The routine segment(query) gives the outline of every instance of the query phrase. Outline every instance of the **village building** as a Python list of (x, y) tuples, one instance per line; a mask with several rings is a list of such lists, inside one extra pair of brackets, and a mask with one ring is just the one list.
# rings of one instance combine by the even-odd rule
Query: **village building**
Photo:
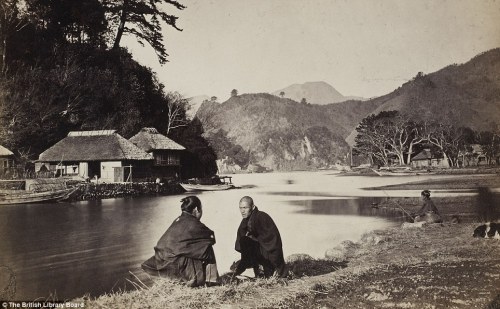
[(0, 176), (3, 177), (8, 175), (10, 171), (14, 166), (14, 156), (13, 152), (6, 148), (1, 145), (0, 146)]
[(432, 167), (443, 168), (449, 168), (449, 164), (447, 160), (446, 160), (442, 157), (437, 157), (430, 149), (426, 148), (427, 149), (424, 149), (416, 155), (411, 159), (411, 166), (414, 168), (428, 168)]
[(150, 173), (152, 177), (162, 179), (167, 178), (178, 178), (180, 174), (181, 163), (181, 155), (185, 148), (167, 137), (159, 133), (156, 128), (150, 128), (146, 127), (141, 129), (137, 134), (128, 140), (149, 154), (153, 156), (153, 165)]
[(471, 155), (471, 160), (470, 165), (487, 165), (488, 161), (487, 157), (484, 152), (481, 145), (477, 144), (472, 144), (471, 146), (472, 150)]
[(35, 165), (35, 172), (39, 173), (48, 172), (57, 176), (59, 175), (78, 176), (84, 179), (99, 179), (99, 181), (108, 183), (117, 182), (137, 181), (145, 179), (149, 177), (148, 173), (151, 167), (153, 156), (118, 134), (113, 130), (101, 130), (97, 131), (77, 131), (71, 132), (63, 139), (39, 155), (39, 158)]

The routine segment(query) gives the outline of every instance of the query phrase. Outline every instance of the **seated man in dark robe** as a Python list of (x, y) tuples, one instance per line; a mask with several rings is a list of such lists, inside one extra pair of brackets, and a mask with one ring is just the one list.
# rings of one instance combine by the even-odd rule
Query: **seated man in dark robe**
[(215, 243), (214, 232), (199, 221), (202, 215), (202, 208), (200, 200), (195, 196), (189, 196), (181, 200), (181, 204), (182, 213), (171, 225), (160, 239), (155, 248), (155, 255), (142, 264), (142, 268), (147, 272), (154, 275), (163, 276), (175, 279), (179, 279), (192, 287), (217, 284), (219, 279), (214, 252), (212, 247)]
[(258, 210), (254, 204), (252, 198), (245, 196), (240, 200), (239, 207), (243, 218), (237, 232), (235, 248), (241, 255), (241, 259), (236, 268), (234, 275), (239, 275), (249, 268), (253, 268), (256, 277), (260, 275), (260, 266), (262, 266), (265, 278), (275, 275), (281, 277), (287, 277), (287, 272), (283, 254), (281, 238), (277, 227), (270, 216), (264, 212)]
[(434, 204), (430, 197), (430, 190), (425, 190), (421, 192), (421, 197), (423, 204), (419, 211), (414, 215), (414, 222), (419, 222), (424, 221), (430, 223), (438, 223), (442, 222), (441, 216), (437, 208)]

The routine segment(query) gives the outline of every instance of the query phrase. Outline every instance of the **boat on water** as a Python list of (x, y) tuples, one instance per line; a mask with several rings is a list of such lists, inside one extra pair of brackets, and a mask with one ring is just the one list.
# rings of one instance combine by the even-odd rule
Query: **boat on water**
[(5, 180), (0, 183), (0, 205), (21, 204), (63, 200), (69, 197), (72, 193), (76, 191), (77, 187), (68, 187), (64, 180), (56, 179), (27, 179), (25, 180)]
[(418, 173), (410, 171), (403, 171), (383, 170), (379, 170), (371, 169), (379, 176), (413, 176), (418, 175)]
[(408, 176), (427, 175), (433, 175), (437, 173), (430, 171), (419, 171), (411, 170), (410, 168), (406, 168), (392, 169), (384, 168), (386, 169), (382, 169), (376, 170), (377, 169), (372, 169), (373, 172), (380, 176)]
[(194, 191), (218, 191), (231, 189), (236, 187), (231, 182), (232, 177), (228, 176), (216, 176), (209, 178), (195, 178), (187, 180), (187, 182), (179, 183), (185, 190), (189, 192)]

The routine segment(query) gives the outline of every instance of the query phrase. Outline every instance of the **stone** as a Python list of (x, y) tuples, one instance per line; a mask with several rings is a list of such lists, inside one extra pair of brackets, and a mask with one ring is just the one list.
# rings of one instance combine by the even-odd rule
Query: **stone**
[(363, 234), (361, 240), (362, 243), (372, 245), (376, 245), (384, 242), (388, 242), (390, 239), (390, 238), (384, 235), (380, 235), (378, 234), (374, 231), (375, 232), (371, 232)]
[(310, 255), (306, 254), (294, 254), (290, 255), (285, 259), (286, 263), (290, 263), (307, 260), (313, 260), (313, 259)]
[(326, 249), (325, 256), (326, 259), (338, 262), (345, 261), (346, 259), (347, 254), (347, 250), (344, 248), (340, 246), (336, 246), (338, 247), (331, 248), (327, 250)]
[(411, 223), (407, 222), (404, 222), (401, 226), (402, 229), (415, 228), (421, 228), (426, 225), (428, 224), (428, 223), (424, 221), (420, 221), (420, 222)]

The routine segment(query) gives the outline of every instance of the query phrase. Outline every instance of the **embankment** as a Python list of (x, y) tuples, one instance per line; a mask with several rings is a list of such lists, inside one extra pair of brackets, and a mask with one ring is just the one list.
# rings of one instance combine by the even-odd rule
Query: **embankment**
[(185, 191), (178, 183), (154, 183), (148, 182), (146, 183), (81, 183), (77, 184), (77, 190), (69, 197), (69, 201), (103, 199), (107, 198), (130, 197), (146, 196), (165, 195), (179, 194)]

